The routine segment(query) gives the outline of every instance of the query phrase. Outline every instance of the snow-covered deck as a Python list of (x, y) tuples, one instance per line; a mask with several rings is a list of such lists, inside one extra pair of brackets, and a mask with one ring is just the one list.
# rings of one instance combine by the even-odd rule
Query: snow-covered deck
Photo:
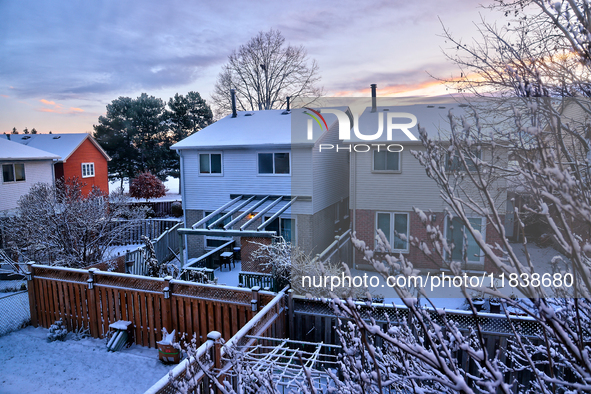
[(88, 338), (78, 341), (73, 340), (70, 332), (66, 341), (47, 342), (46, 337), (49, 329), (28, 327), (0, 338), (0, 392), (4, 394), (39, 393), (142, 393), (164, 375), (166, 375), (171, 367), (163, 365), (158, 359), (158, 350), (134, 345), (130, 348), (113, 353), (107, 351), (104, 340)]

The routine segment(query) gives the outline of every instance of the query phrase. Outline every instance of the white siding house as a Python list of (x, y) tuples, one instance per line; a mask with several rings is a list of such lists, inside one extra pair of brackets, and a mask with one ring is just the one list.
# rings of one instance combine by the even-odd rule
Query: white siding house
[(38, 149), (29, 147), (0, 137), (0, 166), (2, 170), (2, 177), (0, 185), (0, 216), (7, 216), (11, 214), (17, 206), (17, 202), (20, 197), (28, 192), (32, 185), (39, 182), (50, 183), (54, 182), (53, 165), (54, 161), (60, 159), (60, 156)]
[[(318, 155), (318, 146), (323, 141), (335, 141), (338, 137), (338, 125), (335, 117), (330, 127), (316, 128), (314, 138), (304, 141), (294, 141), (292, 134), (292, 112), (297, 111), (275, 110), (237, 112), (236, 117), (228, 116), (172, 146), (179, 153), (181, 164), (181, 191), (185, 216), (185, 227), (190, 227), (208, 214), (228, 203), (237, 195), (258, 197), (242, 210), (248, 210), (264, 196), (285, 196), (286, 201), (297, 196), (298, 200), (280, 216), (280, 225), (268, 226), (266, 230), (284, 227), (279, 232), (309, 252), (318, 253), (334, 239), (336, 221), (334, 204), (340, 204), (348, 199), (348, 153), (333, 156), (331, 160), (324, 155)], [(188, 258), (199, 256), (217, 243), (208, 244), (208, 236), (188, 236)], [(283, 206), (279, 204), (265, 214), (264, 219), (270, 217)], [(348, 216), (344, 209), (343, 216)]]

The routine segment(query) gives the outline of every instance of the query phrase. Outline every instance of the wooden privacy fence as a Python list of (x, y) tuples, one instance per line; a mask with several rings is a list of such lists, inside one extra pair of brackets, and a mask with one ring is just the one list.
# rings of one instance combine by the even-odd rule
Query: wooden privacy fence
[(257, 288), (250, 290), (226, 286), (217, 286), (158, 278), (152, 278), (100, 271), (95, 269), (85, 270), (29, 264), (28, 291), (32, 325), (47, 328), (57, 320), (61, 319), (69, 330), (83, 327), (90, 330), (91, 335), (96, 338), (105, 336), (109, 330), (109, 324), (119, 320), (131, 321), (135, 327), (135, 343), (144, 346), (155, 347), (157, 341), (161, 339), (161, 331), (164, 327), (170, 333), (174, 328), (178, 334), (196, 335), (198, 343), (204, 343), (209, 332), (218, 331), (226, 341), (237, 333), (258, 311), (275, 297), (273, 293), (261, 291)]

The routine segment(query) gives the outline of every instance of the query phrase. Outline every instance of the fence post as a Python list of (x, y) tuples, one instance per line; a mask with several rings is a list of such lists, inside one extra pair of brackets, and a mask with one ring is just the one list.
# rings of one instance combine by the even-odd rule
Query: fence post
[(163, 290), (162, 314), (162, 320), (163, 318), (162, 324), (169, 334), (173, 331), (171, 315), (172, 303), (171, 294), (172, 296), (171, 285), (170, 281), (174, 278), (172, 276), (168, 276), (164, 278), (165, 282), (165, 286)]
[(250, 318), (252, 318), (257, 312), (259, 308), (260, 304), (260, 297), (259, 292), (261, 288), (260, 286), (255, 286), (251, 288), (252, 292), (252, 296), (251, 305)]
[(87, 280), (88, 286), (87, 292), (88, 296), (88, 302), (89, 314), (88, 323), (91, 335), (95, 338), (99, 338), (99, 329), (98, 331), (99, 323), (97, 320), (97, 309), (95, 287), (94, 274), (97, 269), (95, 268), (88, 269), (89, 279)]
[[(212, 359), (213, 363), (213, 368), (218, 371), (222, 368), (221, 361), (221, 352), (222, 344), (220, 343), (221, 333), (216, 331), (212, 331), (207, 334), (207, 340), (210, 340), (214, 342)], [(223, 377), (219, 375), (217, 379), (220, 384), (223, 384)], [(215, 393), (219, 392), (216, 386), (214, 390)]]
[(37, 308), (35, 298), (34, 275), (34, 262), (28, 262), (27, 264), (28, 268), (28, 272), (26, 274), (28, 295), (29, 299), (30, 312), (31, 318), (31, 323), (34, 327), (38, 327)]
[(290, 339), (295, 339), (295, 336), (293, 331), (294, 329), (294, 304), (293, 295), (294, 291), (295, 290), (292, 289), (288, 290), (288, 323), (287, 321), (288, 329), (288, 334)]

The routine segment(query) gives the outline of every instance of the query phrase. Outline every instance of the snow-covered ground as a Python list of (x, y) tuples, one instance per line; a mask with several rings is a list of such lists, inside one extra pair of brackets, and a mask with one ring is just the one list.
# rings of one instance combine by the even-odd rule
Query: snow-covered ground
[(241, 270), (241, 262), (236, 260), (236, 266), (232, 265), (231, 271), (228, 270), (227, 266), (223, 266), (223, 271), (220, 271), (220, 268), (217, 268), (214, 272), (215, 277), (218, 279), (218, 284), (223, 285), (234, 286), (238, 286), (239, 282), (239, 273)]
[[(166, 196), (149, 200), (152, 201), (181, 201), (181, 196), (179, 193), (179, 179), (171, 177), (168, 177), (164, 184), (167, 189)], [(109, 191), (112, 192), (121, 187), (121, 182), (118, 180), (109, 182)], [(125, 192), (129, 192), (129, 182), (125, 181), (123, 184), (123, 188)]]
[(115, 246), (108, 248), (105, 254), (103, 259), (106, 260), (120, 256), (125, 255), (127, 251), (131, 252), (136, 250), (145, 245), (143, 244), (129, 244), (127, 245), (123, 245)]
[(70, 332), (66, 341), (47, 342), (48, 329), (28, 327), (0, 338), (0, 394), (49, 393), (142, 393), (167, 373), (171, 367), (163, 365), (158, 359), (158, 349), (151, 349), (134, 345), (130, 348), (113, 353), (107, 352), (104, 340), (88, 338), (78, 341), (73, 340)]

